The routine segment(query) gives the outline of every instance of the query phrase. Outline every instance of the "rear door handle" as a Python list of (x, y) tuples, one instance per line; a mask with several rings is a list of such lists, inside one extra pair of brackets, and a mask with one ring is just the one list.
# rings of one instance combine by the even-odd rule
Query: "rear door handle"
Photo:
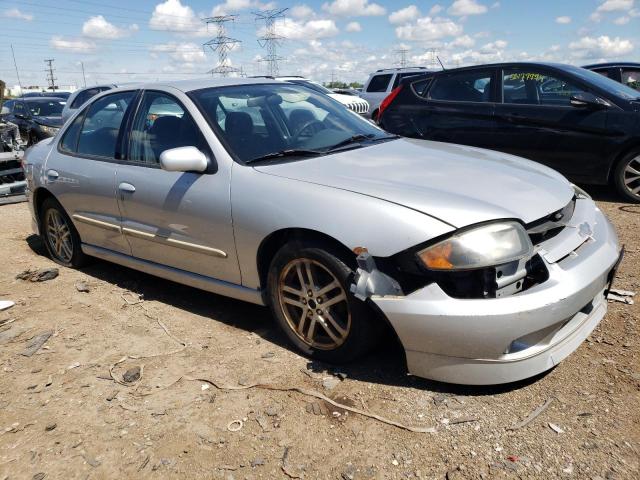
[(135, 186), (129, 183), (125, 182), (121, 182), (118, 186), (118, 189), (122, 192), (130, 193), (134, 193), (136, 190)]
[(50, 180), (54, 180), (58, 179), (59, 175), (60, 174), (56, 171), (52, 169), (48, 169), (46, 173), (48, 179)]

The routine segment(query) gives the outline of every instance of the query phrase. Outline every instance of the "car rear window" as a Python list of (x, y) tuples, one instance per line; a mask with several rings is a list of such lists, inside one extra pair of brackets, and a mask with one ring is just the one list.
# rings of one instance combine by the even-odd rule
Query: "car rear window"
[(379, 75), (376, 75), (372, 77), (367, 88), (367, 92), (385, 92), (393, 75), (391, 74), (383, 74)]

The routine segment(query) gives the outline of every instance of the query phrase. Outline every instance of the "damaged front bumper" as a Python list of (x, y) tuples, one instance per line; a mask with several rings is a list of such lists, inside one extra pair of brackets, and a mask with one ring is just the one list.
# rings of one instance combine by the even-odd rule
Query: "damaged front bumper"
[(558, 235), (538, 246), (537, 251), (549, 272), (549, 279), (524, 291), (500, 298), (480, 299), (458, 299), (448, 296), (435, 282), (408, 295), (395, 294), (387, 283), (381, 292), (371, 286), (366, 290), (367, 279), (373, 284), (373, 277), (361, 268), (356, 279), (361, 286), (354, 285), (354, 294), (368, 297), (385, 315), (396, 332), (405, 349), (410, 374), (445, 382), (465, 384), (496, 384), (512, 382), (533, 376), (552, 368), (576, 349), (598, 324), (606, 312), (605, 290), (621, 253), (616, 234), (608, 220), (590, 199), (579, 199), (571, 223)]

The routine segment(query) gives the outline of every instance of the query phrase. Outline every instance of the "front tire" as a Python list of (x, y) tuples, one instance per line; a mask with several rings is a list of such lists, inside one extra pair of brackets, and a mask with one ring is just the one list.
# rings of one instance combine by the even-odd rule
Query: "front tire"
[(623, 158), (617, 165), (614, 171), (614, 182), (616, 189), (627, 201), (635, 203), (640, 203), (640, 150), (635, 150)]
[(62, 266), (77, 268), (83, 266), (88, 259), (81, 249), (81, 241), (78, 233), (71, 220), (62, 207), (55, 199), (50, 197), (44, 200), (40, 213), (42, 238), (51, 259)]
[(367, 305), (353, 296), (349, 290), (354, 273), (333, 251), (318, 246), (290, 243), (282, 247), (272, 261), (268, 276), (268, 290), (270, 307), (280, 327), (297, 349), (307, 356), (331, 363), (343, 363), (351, 361), (362, 355), (374, 345), (378, 329), (377, 320)]

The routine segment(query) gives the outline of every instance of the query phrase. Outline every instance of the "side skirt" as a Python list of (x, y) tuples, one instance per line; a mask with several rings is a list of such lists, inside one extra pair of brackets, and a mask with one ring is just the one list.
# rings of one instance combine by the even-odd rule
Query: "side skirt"
[(82, 250), (85, 254), (156, 276), (203, 290), (225, 296), (263, 306), (265, 305), (261, 291), (252, 289), (239, 285), (190, 272), (130, 256), (92, 245), (82, 243)]

